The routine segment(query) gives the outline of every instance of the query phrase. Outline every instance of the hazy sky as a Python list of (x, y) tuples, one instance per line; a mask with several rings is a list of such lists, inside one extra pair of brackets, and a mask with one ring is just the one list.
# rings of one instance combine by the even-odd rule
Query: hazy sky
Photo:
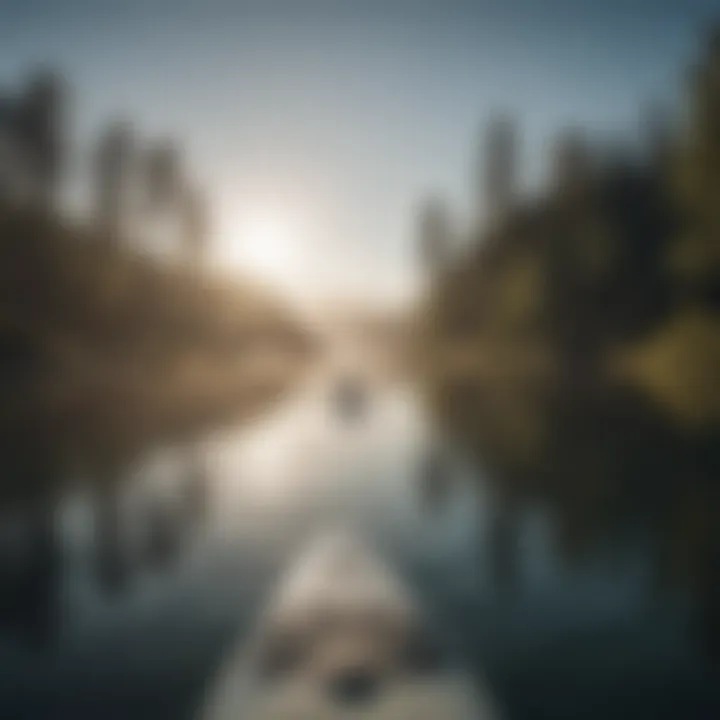
[[(259, 222), (276, 215), (297, 228), (295, 263), (303, 262), (318, 288), (368, 293), (375, 297), (400, 295), (414, 284), (413, 213), (419, 199), (428, 191), (441, 192), (463, 217), (472, 199), (471, 174), (481, 121), (495, 108), (516, 111), (524, 131), (523, 161), (529, 183), (540, 177), (545, 144), (557, 127), (576, 122), (606, 132), (634, 131), (639, 106), (647, 99), (676, 100), (681, 76), (716, 0), (476, 0), (329, 0), (325, 2), (184, 0), (0, 0), (0, 82), (11, 85), (38, 60), (55, 62), (74, 83), (77, 148), (85, 150), (106, 120), (119, 114), (129, 116), (149, 139), (170, 135), (185, 143), (189, 163), (212, 194), (218, 230), (216, 259), (240, 264), (253, 262), (252, 253), (244, 254), (240, 228), (249, 215)], [(276, 280), (293, 280), (279, 259)], [(272, 253), (262, 260), (273, 273)]]

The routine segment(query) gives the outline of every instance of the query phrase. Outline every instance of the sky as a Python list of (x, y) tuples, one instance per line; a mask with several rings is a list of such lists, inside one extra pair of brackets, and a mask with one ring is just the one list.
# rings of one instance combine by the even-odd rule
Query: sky
[(378, 303), (411, 297), (421, 277), (414, 226), (418, 203), (430, 193), (445, 198), (462, 227), (478, 202), (473, 182), (483, 122), (498, 109), (516, 114), (522, 132), (522, 177), (529, 186), (541, 181), (548, 145), (557, 129), (577, 124), (607, 136), (630, 136), (638, 131), (638, 111), (647, 100), (678, 104), (682, 77), (716, 5), (715, 0), (547, 0), (196, 0), (0, 0), (0, 86), (12, 87), (36, 63), (53, 63), (73, 83), (72, 127), (77, 159), (72, 171), (79, 176), (94, 139), (112, 117), (131, 117), (143, 142), (171, 136), (184, 145), (188, 167), (212, 200), (214, 230), (211, 261), (229, 272), (255, 272), (292, 293), (315, 297), (358, 296)]

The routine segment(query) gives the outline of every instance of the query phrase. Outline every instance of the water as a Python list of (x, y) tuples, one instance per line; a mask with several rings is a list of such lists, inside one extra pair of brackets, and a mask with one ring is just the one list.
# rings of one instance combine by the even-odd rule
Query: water
[[(331, 376), (319, 374), (254, 425), (215, 429), (190, 444), (152, 448), (124, 469), (117, 483), (100, 492), (90, 478), (79, 477), (56, 504), (6, 514), (2, 522), (2, 598), (0, 638), (0, 718), (192, 718), (226, 651), (248, 634), (279, 573), (306, 540), (322, 529), (343, 526), (371, 539), (427, 607), (468, 668), (487, 679), (510, 717), (720, 718), (720, 683), (705, 641), (714, 626), (715, 574), (708, 581), (707, 562), (697, 574), (677, 580), (663, 560), (667, 537), (657, 531), (660, 509), (685, 505), (658, 480), (665, 502), (644, 503), (638, 488), (618, 485), (619, 466), (636, 472), (640, 445), (624, 455), (610, 442), (631, 443), (627, 434), (599, 432), (596, 418), (587, 427), (573, 418), (572, 427), (589, 435), (587, 444), (568, 436), (562, 468), (532, 452), (529, 474), (507, 462), (497, 438), (478, 451), (477, 428), (448, 406), (426, 405), (414, 387), (389, 381), (374, 387), (365, 417), (342, 420), (333, 412)], [(704, 557), (705, 536), (689, 533), (686, 565)], [(669, 468), (658, 458), (642, 468), (643, 477), (655, 467), (658, 479)], [(518, 436), (513, 458), (525, 447)], [(596, 452), (592, 463), (580, 448)]]

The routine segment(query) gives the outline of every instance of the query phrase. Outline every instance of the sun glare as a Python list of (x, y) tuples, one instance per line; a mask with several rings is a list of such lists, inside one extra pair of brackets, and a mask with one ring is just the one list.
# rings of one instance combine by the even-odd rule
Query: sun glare
[(248, 221), (241, 231), (241, 240), (245, 245), (246, 255), (251, 264), (260, 270), (273, 273), (286, 271), (295, 258), (297, 241), (296, 228), (287, 220), (278, 216), (259, 216)]
[(237, 266), (271, 280), (285, 283), (297, 281), (301, 275), (302, 245), (305, 240), (300, 222), (279, 211), (266, 210), (253, 213), (249, 213), (226, 231), (220, 261), (227, 266)]

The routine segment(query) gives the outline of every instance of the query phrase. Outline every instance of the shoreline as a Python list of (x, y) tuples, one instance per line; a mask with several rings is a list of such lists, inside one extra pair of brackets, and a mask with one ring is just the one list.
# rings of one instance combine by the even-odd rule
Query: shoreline
[(150, 372), (143, 378), (120, 378), (107, 372), (102, 377), (65, 379), (34, 388), (34, 403), (22, 392), (16, 394), (14, 403), (5, 403), (0, 416), (0, 462), (6, 478), (0, 491), (3, 504), (32, 502), (58, 492), (78, 470), (89, 470), (91, 475), (112, 476), (115, 470), (130, 462), (149, 447), (167, 442), (190, 442), (206, 428), (225, 423), (246, 423), (271, 409), (299, 384), (312, 366), (314, 358), (311, 353), (298, 357), (279, 354), (272, 360), (259, 357), (255, 363), (227, 362), (207, 363), (194, 374), (175, 366), (164, 373)]

